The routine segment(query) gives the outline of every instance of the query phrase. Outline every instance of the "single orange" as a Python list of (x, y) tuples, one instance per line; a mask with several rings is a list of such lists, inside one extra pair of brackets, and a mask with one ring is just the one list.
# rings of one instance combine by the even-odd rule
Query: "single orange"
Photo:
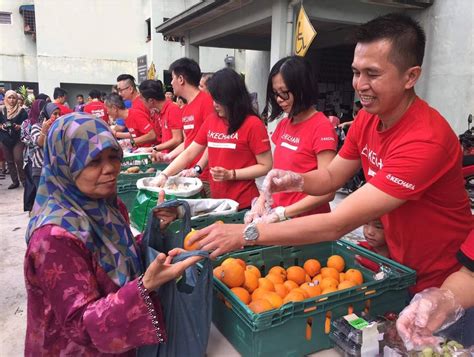
[(248, 270), (245, 270), (244, 273), (245, 281), (244, 279), (243, 288), (244, 288), (251, 293), (256, 289), (258, 288), (258, 278), (253, 273)]
[(322, 274), (320, 273), (316, 275), (312, 280), (314, 282), (318, 282), (318, 284), (321, 280), (322, 282), (323, 277), (322, 279)]
[(230, 290), (245, 304), (249, 304), (251, 300), (251, 297), (249, 293), (246, 289), (239, 287), (235, 287)]
[(317, 274), (318, 274), (321, 268), (321, 265), (319, 261), (315, 259), (310, 259), (306, 260), (303, 266), (303, 267), (307, 274), (308, 274), (312, 277), (313, 277)]
[(239, 258), (235, 258), (235, 261), (239, 264), (245, 269), (246, 269), (246, 265), (245, 261)]
[(275, 273), (271, 273), (267, 274), (266, 278), (273, 282), (273, 284), (281, 284), (285, 281), (281, 275), (277, 273), (273, 272)]
[(289, 302), (296, 302), (305, 300), (304, 294), (301, 292), (292, 290), (287, 294), (283, 300), (283, 304), (285, 304)]
[(221, 265), (223, 270), (221, 275), (222, 277), (221, 281), (230, 288), (242, 286), (245, 281), (245, 271), (240, 264), (235, 262), (233, 263), (229, 263), (225, 265)]
[(292, 266), (287, 269), (287, 279), (293, 281), (298, 284), (298, 286), (305, 282), (306, 273), (304, 269), (302, 267), (298, 266)]
[(306, 299), (310, 297), (309, 293), (305, 290), (299, 287), (292, 290), (293, 291), (297, 291), (302, 293), (305, 298)]
[(265, 295), (264, 293), (263, 299), (265, 299), (270, 302), (273, 308), (278, 309), (283, 303), (283, 298), (275, 292), (271, 291), (268, 291)]
[(200, 248), (199, 243), (198, 241), (194, 242), (192, 245), (188, 243), (190, 239), (197, 231), (193, 229), (191, 229), (191, 230), (186, 236), (183, 243), (183, 248), (188, 251), (198, 250)]
[(257, 300), (263, 298), (263, 297), (268, 290), (266, 290), (262, 288), (256, 288), (251, 295), (252, 301), (255, 300)]
[(223, 266), (224, 266), (230, 263), (238, 263), (242, 268), (246, 269), (246, 264), (243, 260), (239, 258), (234, 258), (230, 257), (226, 259), (220, 264)]
[(273, 307), (269, 301), (265, 299), (256, 299), (258, 300), (254, 300), (248, 305), (251, 310), (255, 313), (260, 313), (274, 309), (273, 308)]
[(345, 260), (339, 255), (333, 255), (329, 257), (327, 261), (327, 267), (334, 268), (339, 272), (341, 272), (344, 270), (345, 266)]
[(252, 273), (258, 278), (260, 278), (261, 277), (261, 273), (259, 269), (256, 266), (252, 265), (247, 265), (246, 268), (246, 270)]
[(321, 294), (321, 288), (318, 284), (310, 283), (306, 282), (299, 287), (304, 290), (308, 293), (309, 297), (313, 297)]
[(299, 287), (299, 285), (295, 282), (291, 280), (288, 280), (283, 283), (283, 284), (289, 292), (290, 291), (294, 289)]
[(275, 292), (283, 298), (287, 295), (288, 291), (289, 291), (284, 284), (276, 284), (274, 285), (275, 289)]
[(358, 285), (362, 284), (364, 280), (363, 277), (362, 273), (359, 270), (355, 269), (348, 269), (345, 273), (345, 279), (353, 281), (356, 285)]
[(329, 288), (324, 289), (321, 294), (322, 295), (337, 291), (337, 288), (331, 287), (327, 287)]
[(273, 282), (267, 278), (259, 278), (258, 280), (259, 288), (262, 288), (269, 291), (275, 291)]
[(321, 274), (323, 279), (331, 277), (339, 281), (339, 271), (334, 268), (330, 267), (325, 267), (321, 269)]
[(357, 285), (351, 280), (344, 280), (346, 281), (342, 281), (338, 286), (338, 290), (341, 290), (351, 288)]
[(221, 266), (225, 266), (227, 264), (235, 262), (235, 258), (229, 257), (230, 258), (226, 258), (221, 264)]
[(319, 285), (321, 289), (321, 290), (325, 290), (325, 289), (330, 287), (336, 289), (337, 289), (339, 283), (336, 279), (329, 277), (330, 278), (325, 278), (321, 281)]
[(279, 266), (273, 266), (268, 272), (268, 274), (275, 274), (280, 275), (285, 281), (287, 278), (287, 273), (285, 269), (283, 267)]
[(213, 269), (213, 273), (214, 277), (215, 277), (220, 280), (222, 280), (223, 269), (222, 266), (217, 266), (217, 267)]

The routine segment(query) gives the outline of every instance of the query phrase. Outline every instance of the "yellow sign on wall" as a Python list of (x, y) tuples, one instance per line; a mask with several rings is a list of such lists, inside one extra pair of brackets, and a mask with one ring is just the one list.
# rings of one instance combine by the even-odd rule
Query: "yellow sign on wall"
[(311, 23), (302, 5), (298, 15), (296, 26), (295, 37), (295, 54), (299, 56), (304, 57), (311, 44), (317, 33)]

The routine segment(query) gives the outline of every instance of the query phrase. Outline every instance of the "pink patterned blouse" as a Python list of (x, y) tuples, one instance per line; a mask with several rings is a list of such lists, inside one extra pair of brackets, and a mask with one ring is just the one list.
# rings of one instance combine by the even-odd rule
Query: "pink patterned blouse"
[[(153, 303), (149, 310), (138, 288), (136, 279), (120, 287), (111, 280), (90, 251), (74, 236), (59, 226), (47, 225), (36, 230), (31, 238), (26, 254), (24, 268), (28, 302), (25, 356), (135, 356), (137, 347), (149, 344), (156, 344), (166, 339), (166, 334), (161, 306), (156, 296), (150, 295)], [(151, 314), (155, 314), (158, 321), (157, 329), (153, 326)]]

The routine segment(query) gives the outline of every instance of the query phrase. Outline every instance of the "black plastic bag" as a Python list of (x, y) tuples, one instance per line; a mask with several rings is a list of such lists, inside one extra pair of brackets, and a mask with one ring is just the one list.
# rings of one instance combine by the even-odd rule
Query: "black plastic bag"
[[(213, 288), (212, 269), (208, 251), (191, 251), (180, 254), (172, 262), (176, 262), (197, 255), (205, 257), (201, 262), (199, 267), (195, 265), (187, 269), (182, 276), (163, 285), (157, 291), (163, 308), (165, 324), (168, 337), (168, 341), (164, 344), (140, 347), (137, 355), (141, 357), (157, 356), (161, 357), (204, 356), (206, 352), (210, 331), (212, 316), (212, 292)], [(191, 230), (189, 205), (184, 201), (173, 200), (164, 202), (156, 207), (151, 213), (148, 221), (148, 225), (142, 240), (142, 252), (144, 261), (147, 267), (151, 263), (159, 252), (167, 253), (171, 249), (183, 246), (184, 237)], [(168, 229), (160, 230), (160, 219), (154, 216), (154, 210), (159, 208), (176, 208), (180, 211), (181, 229), (177, 230)]]

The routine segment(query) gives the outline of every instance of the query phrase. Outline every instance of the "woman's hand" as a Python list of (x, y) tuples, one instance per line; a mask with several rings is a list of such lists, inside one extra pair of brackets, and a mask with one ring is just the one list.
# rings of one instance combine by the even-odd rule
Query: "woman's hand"
[(44, 121), (42, 125), (41, 132), (46, 136), (48, 133), (49, 129), (53, 123), (53, 120), (51, 119), (47, 119), (49, 120)]
[(269, 206), (267, 207), (264, 195), (260, 195), (259, 197), (253, 199), (252, 202), (251, 206), (251, 210), (247, 212), (246, 213), (244, 217), (244, 223), (248, 224), (254, 221), (260, 221), (261, 217), (271, 208)]
[(199, 249), (212, 252), (210, 256), (213, 260), (220, 255), (233, 251), (242, 249), (244, 244), (243, 233), (245, 225), (241, 224), (215, 224), (212, 225), (197, 231), (189, 240), (189, 245), (195, 244), (193, 243), (198, 241)]
[(197, 177), (200, 175), (192, 168), (190, 169), (185, 169), (181, 171), (178, 175), (180, 177)]
[(171, 157), (167, 154), (160, 152), (153, 151), (152, 154), (151, 159), (152, 157), (152, 162), (161, 162), (168, 163), (172, 161)]
[(212, 176), (214, 181), (226, 181), (234, 179), (233, 174), (233, 170), (228, 170), (224, 168), (220, 167), (214, 167), (210, 169), (210, 172)]
[(187, 268), (195, 264), (203, 258), (199, 256), (190, 257), (180, 262), (172, 263), (172, 258), (184, 252), (184, 250), (177, 248), (170, 251), (168, 256), (161, 252), (150, 265), (144, 274), (142, 281), (145, 288), (150, 291), (155, 289), (169, 281), (182, 275)]

